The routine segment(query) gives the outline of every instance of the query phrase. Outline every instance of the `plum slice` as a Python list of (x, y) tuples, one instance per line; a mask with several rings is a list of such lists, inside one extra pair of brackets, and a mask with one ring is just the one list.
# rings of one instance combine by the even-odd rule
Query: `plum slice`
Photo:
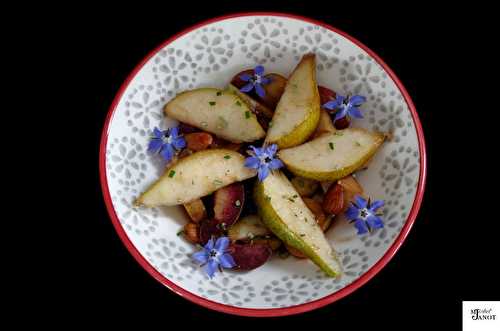
[(242, 270), (251, 270), (259, 267), (265, 263), (269, 259), (272, 254), (272, 250), (270, 245), (266, 244), (256, 243), (248, 243), (242, 244), (238, 243), (234, 243), (229, 246), (228, 251), (232, 256), (236, 264), (236, 268)]
[(224, 187), (218, 190), (214, 194), (214, 218), (221, 224), (227, 228), (233, 224), (237, 221), (240, 215), (243, 208), (245, 197), (244, 186), (240, 183), (235, 183)]

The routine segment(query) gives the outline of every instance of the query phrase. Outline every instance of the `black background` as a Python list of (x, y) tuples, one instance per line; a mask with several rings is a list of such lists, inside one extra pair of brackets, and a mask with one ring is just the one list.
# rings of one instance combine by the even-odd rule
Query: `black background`
[[(65, 153), (65, 163), (78, 164), (80, 171), (78, 179), (77, 197), (69, 195), (67, 207), (71, 213), (58, 228), (65, 240), (62, 254), (59, 242), (53, 250), (56, 268), (47, 273), (53, 283), (45, 288), (45, 295), (57, 295), (58, 300), (44, 308), (75, 321), (146, 322), (154, 320), (167, 328), (172, 320), (191, 324), (197, 321), (208, 321), (214, 327), (246, 324), (250, 319), (220, 313), (197, 306), (172, 293), (143, 270), (128, 252), (113, 229), (103, 202), (98, 173), (98, 148), (104, 119), (115, 94), (128, 74), (147, 53), (172, 35), (200, 21), (225, 14), (246, 11), (277, 11), (293, 13), (324, 21), (346, 32), (361, 41), (383, 58), (399, 77), (412, 97), (422, 122), (427, 142), (428, 170), (427, 186), (423, 204), (412, 231), (397, 254), (384, 269), (363, 287), (337, 302), (312, 312), (271, 320), (278, 323), (320, 320), (325, 327), (339, 327), (402, 328), (401, 321), (416, 327), (429, 325), (431, 320), (446, 325), (461, 323), (461, 300), (498, 299), (498, 271), (491, 266), (498, 258), (498, 248), (494, 248), (497, 235), (492, 223), (499, 218), (481, 210), (484, 182), (474, 169), (475, 162), (496, 140), (487, 133), (478, 132), (471, 123), (477, 115), (471, 116), (468, 107), (455, 102), (469, 94), (461, 91), (466, 87), (452, 85), (466, 80), (463, 57), (470, 57), (470, 48), (462, 48), (459, 43), (472, 37), (461, 28), (460, 19), (449, 21), (455, 14), (433, 8), (373, 7), (359, 6), (348, 8), (316, 1), (294, 2), (217, 1), (200, 5), (194, 3), (153, 5), (138, 3), (118, 5), (111, 10), (100, 7), (76, 6), (54, 15), (54, 22), (43, 36), (58, 35), (54, 46), (63, 46), (51, 59), (64, 64), (59, 76), (70, 81), (71, 87), (66, 95), (78, 113), (64, 107), (60, 110), (79, 133), (74, 138), (78, 145), (78, 153)], [(471, 137), (482, 142), (466, 155)], [(71, 175), (66, 169), (59, 174), (61, 178)], [(492, 199), (486, 199), (486, 206), (491, 206)], [(46, 42), (38, 40), (40, 48)]]

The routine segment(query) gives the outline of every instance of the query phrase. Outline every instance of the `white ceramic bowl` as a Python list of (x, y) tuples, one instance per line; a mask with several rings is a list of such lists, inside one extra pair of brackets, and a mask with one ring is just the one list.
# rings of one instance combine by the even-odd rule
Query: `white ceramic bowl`
[[(425, 148), (422, 129), (412, 101), (397, 77), (379, 57), (355, 39), (329, 25), (306, 18), (276, 13), (243, 13), (217, 18), (196, 25), (170, 38), (148, 55), (134, 70), (120, 89), (109, 111), (102, 136), (100, 158), (100, 172), (105, 201), (112, 221), (121, 239), (135, 258), (153, 277), (178, 294), (198, 304), (227, 313), (254, 316), (275, 316), (299, 313), (321, 307), (350, 293), (368, 281), (390, 260), (406, 237), (415, 219), (422, 199), (426, 175)], [(369, 196), (386, 201), (384, 212), (385, 227), (367, 235), (357, 237), (354, 227), (344, 222), (337, 222), (327, 236), (339, 252), (345, 272), (340, 279), (327, 278), (315, 265), (306, 260), (273, 258), (263, 266), (250, 272), (224, 272), (209, 280), (199, 267), (191, 261), (189, 255), (197, 249), (176, 234), (187, 220), (181, 207), (137, 209), (132, 206), (133, 199), (162, 173), (157, 158), (146, 153), (148, 138), (154, 126), (166, 127), (175, 122), (162, 116), (162, 106), (180, 91), (205, 86), (224, 87), (235, 73), (261, 63), (267, 71), (289, 75), (303, 53), (317, 53), (317, 77), (319, 84), (329, 87), (341, 94), (355, 93), (367, 96), (368, 100), (363, 107), (364, 119), (354, 121), (353, 126), (394, 131), (394, 139), (382, 147), (368, 169), (359, 173), (358, 178)]]

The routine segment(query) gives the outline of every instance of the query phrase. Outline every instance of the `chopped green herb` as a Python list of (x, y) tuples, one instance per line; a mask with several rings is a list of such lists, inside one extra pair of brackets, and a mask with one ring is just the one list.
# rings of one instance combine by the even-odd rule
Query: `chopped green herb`
[(176, 172), (174, 170), (170, 170), (169, 175), (168, 173), (168, 177), (172, 178), (173, 177), (174, 177)]
[(222, 95), (222, 93), (223, 92), (219, 91), (215, 94), (218, 96)]
[(241, 106), (242, 105), (240, 101), (238, 101), (240, 100), (236, 101), (236, 105), (238, 106)]
[(250, 111), (245, 111), (245, 118), (248, 119), (250, 118)]
[(235, 203), (236, 206), (239, 207), (241, 206), (241, 201), (240, 200), (236, 200)]
[(209, 105), (212, 106), (216, 105), (216, 102), (215, 101), (211, 101), (210, 100)]
[(204, 121), (202, 123), (201, 121), (201, 125), (204, 127), (207, 127), (208, 125), (208, 123)]
[(192, 180), (192, 185), (196, 185), (194, 183), (194, 180)]
[(296, 202), (295, 201), (293, 198), (289, 197), (288, 200), (292, 202)]
[(356, 146), (360, 147), (362, 145), (358, 142), (355, 142)]
[(230, 155), (226, 155), (225, 154), (224, 159), (229, 159), (232, 157)]
[(301, 237), (305, 237), (306, 235), (303, 233), (300, 234)]
[(291, 197), (293, 198), (297, 198), (299, 196), (296, 194)]
[(337, 130), (334, 134), (338, 136), (342, 136), (344, 134), (342, 132), (338, 131)]
[(273, 122), (271, 120), (268, 125), (269, 129), (270, 128), (273, 126)]
[(271, 201), (271, 197), (267, 195), (265, 197), (266, 202), (267, 201)]
[(331, 150), (334, 150), (334, 143), (330, 142), (329, 141), (329, 146)]
[(185, 233), (184, 229), (182, 229), (178, 231), (176, 235), (179, 236), (184, 234)]
[(223, 182), (219, 179), (215, 179), (213, 182), (214, 184), (218, 186), (223, 184)]

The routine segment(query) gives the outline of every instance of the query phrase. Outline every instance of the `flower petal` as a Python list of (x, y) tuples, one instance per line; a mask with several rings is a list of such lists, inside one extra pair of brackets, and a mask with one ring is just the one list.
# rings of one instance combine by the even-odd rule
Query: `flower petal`
[(200, 264), (204, 264), (207, 263), (208, 259), (208, 255), (206, 251), (204, 250), (197, 252), (192, 255), (192, 258), (197, 262)]
[(275, 170), (280, 168), (284, 166), (283, 162), (279, 159), (275, 158), (268, 163), (268, 165), (271, 170)]
[(339, 105), (337, 101), (335, 100), (331, 100), (322, 105), (322, 107), (328, 109), (328, 110), (332, 110), (337, 109)]
[(219, 261), (221, 266), (225, 268), (232, 268), (237, 265), (236, 264), (233, 258), (230, 254), (226, 253), (220, 256), (219, 257)]
[(254, 85), (254, 84), (250, 82), (251, 83), (249, 83), (245, 85), (241, 88), (240, 89), (241, 92), (249, 92), (253, 89)]
[(171, 128), (170, 128), (168, 132), (169, 136), (172, 136), (170, 137), (174, 138), (178, 137), (178, 133), (179, 131), (178, 127), (173, 127)]
[(149, 143), (148, 147), (148, 151), (153, 152), (155, 153), (159, 151), (162, 146), (163, 142), (162, 139), (158, 138), (152, 138)]
[(161, 156), (168, 162), (169, 161), (173, 158), (174, 152), (173, 148), (171, 144), (163, 144), (162, 148), (160, 152)]
[(261, 148), (256, 147), (252, 145), (249, 146), (252, 151), (254, 155), (254, 156), (259, 157), (261, 157), (263, 154), (263, 149)]
[(346, 109), (345, 107), (341, 107), (335, 114), (334, 121), (336, 121), (346, 116)]
[(269, 174), (269, 168), (266, 166), (260, 166), (258, 169), (258, 180), (262, 182)]
[(156, 127), (153, 129), (153, 133), (156, 138), (161, 138), (159, 139), (163, 138), (163, 132)]
[(261, 84), (266, 85), (271, 83), (272, 81), (273, 80), (269, 77), (262, 77), (261, 80)]
[(381, 218), (373, 214), (369, 216), (368, 215), (367, 222), (371, 228), (383, 228), (384, 225), (382, 220)]
[(172, 145), (173, 145), (175, 149), (180, 150), (186, 147), (186, 142), (184, 138), (182, 137), (177, 137), (172, 141)]
[(372, 212), (377, 212), (375, 211), (384, 205), (384, 201), (382, 200), (377, 200), (373, 202), (372, 201), (370, 208), (368, 209)]
[(227, 237), (221, 237), (217, 239), (215, 246), (215, 250), (221, 254), (224, 253), (230, 242), (229, 238)]
[(265, 91), (262, 86), (261, 84), (255, 84), (255, 88), (256, 92), (259, 97), (264, 98), (265, 96)]
[(353, 106), (351, 106), (348, 111), (349, 115), (356, 118), (360, 119), (364, 117), (363, 116), (361, 112), (357, 107)]
[(267, 152), (269, 157), (273, 157), (276, 153), (278, 148), (278, 145), (276, 144), (272, 144), (270, 145), (266, 148), (266, 152)]
[(361, 220), (356, 220), (354, 223), (355, 228), (357, 229), (357, 233), (358, 235), (363, 234), (368, 232), (368, 229), (365, 222)]
[(210, 251), (214, 249), (215, 242), (213, 237), (211, 237), (205, 246), (204, 245), (205, 250)]
[(357, 206), (359, 209), (366, 208), (367, 204), (367, 200), (366, 200), (362, 197), (360, 195), (356, 195), (355, 198), (355, 202)]
[(345, 212), (345, 216), (350, 220), (355, 220), (359, 215), (359, 209), (352, 205), (351, 204)]
[(352, 105), (359, 106), (363, 103), (366, 102), (366, 97), (359, 95), (353, 95), (349, 100), (349, 101)]
[(212, 278), (214, 274), (217, 269), (217, 267), (219, 263), (214, 259), (210, 259), (208, 263), (206, 264), (205, 269), (206, 272), (209, 277)]
[(256, 157), (254, 157), (253, 156), (245, 159), (244, 164), (245, 167), (250, 168), (256, 169), (258, 168), (260, 164), (260, 160)]
[(264, 74), (264, 70), (265, 70), (263, 66), (261, 65), (257, 65), (254, 69), (254, 73), (259, 76), (262, 76)]
[(252, 77), (253, 76), (247, 73), (242, 73), (244, 74), (239, 75), (239, 78), (243, 81), (247, 82), (250, 81), (250, 80)]

